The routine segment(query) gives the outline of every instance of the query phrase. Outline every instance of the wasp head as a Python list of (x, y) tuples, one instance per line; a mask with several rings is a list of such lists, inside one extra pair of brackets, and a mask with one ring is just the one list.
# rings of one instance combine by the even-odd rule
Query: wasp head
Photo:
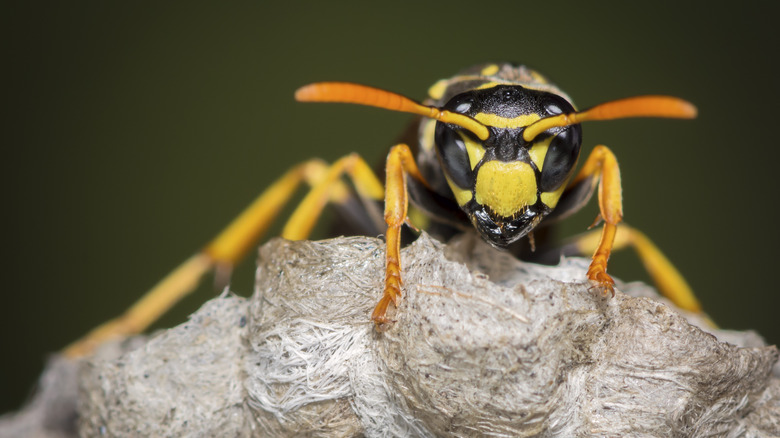
[(452, 97), (443, 109), (468, 116), (488, 128), (489, 136), (483, 140), (459, 126), (438, 121), (435, 133), (435, 144), (440, 163), (448, 183), (458, 203), (483, 238), (495, 246), (503, 247), (525, 236), (554, 208), (573, 169), (579, 154), (581, 139), (581, 129), (579, 125), (552, 128), (527, 142), (523, 137), (524, 128), (539, 120), (554, 115), (574, 112), (572, 105), (562, 97), (549, 92), (534, 90), (515, 85), (497, 85), (489, 88), (468, 91)]
[(432, 105), (424, 105), (396, 93), (356, 84), (340, 82), (325, 82), (310, 84), (296, 90), (296, 100), (311, 102), (339, 102), (365, 105), (414, 114), (436, 120), (434, 139), (437, 156), (447, 182), (456, 201), (485, 239), (496, 246), (504, 246), (526, 235), (556, 206), (571, 175), (579, 155), (581, 142), (581, 122), (636, 117), (694, 118), (697, 112), (695, 106), (681, 99), (667, 96), (640, 96), (606, 102), (584, 111), (576, 112), (570, 102), (551, 85), (523, 67), (514, 68), (491, 65), (480, 67), (478, 77), (471, 73), (438, 83), (432, 89), (431, 97), (437, 101)]

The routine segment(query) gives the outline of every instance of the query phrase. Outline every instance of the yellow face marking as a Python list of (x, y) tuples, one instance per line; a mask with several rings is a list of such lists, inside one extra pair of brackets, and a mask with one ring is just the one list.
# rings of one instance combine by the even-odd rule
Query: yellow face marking
[(436, 120), (433, 119), (423, 120), (424, 125), (423, 126), (422, 142), (422, 146), (424, 150), (428, 151), (432, 150), (435, 143), (435, 132)]
[(485, 154), (485, 150), (481, 143), (475, 141), (463, 133), (459, 132), (460, 137), (464, 141), (472, 170), (473, 170)]
[(494, 212), (505, 217), (510, 217), (520, 212), (526, 207), (534, 204), (537, 200), (537, 189), (535, 173), (532, 167), (527, 163), (520, 161), (507, 162), (493, 161), (488, 161), (481, 166), (476, 178), (475, 193), (475, 199), (477, 203), (488, 207)]
[(482, 76), (492, 76), (496, 74), (499, 70), (499, 66), (495, 64), (491, 64), (482, 69), (480, 73), (481, 73)]
[(554, 208), (559, 200), (564, 189), (565, 189), (566, 185), (564, 182), (559, 188), (552, 192), (545, 192), (541, 193), (540, 197), (542, 202), (550, 208)]
[(529, 154), (533, 162), (536, 166), (538, 170), (542, 170), (543, 163), (550, 144), (553, 138), (549, 137), (541, 141), (534, 143), (529, 150)]
[(428, 89), (428, 94), (432, 99), (439, 100), (442, 98), (449, 84), (449, 80), (443, 79), (438, 81)]
[(473, 118), (485, 125), (500, 128), (518, 128), (527, 126), (540, 119), (540, 116), (536, 114), (523, 114), (513, 118), (507, 118), (499, 116), (495, 114), (485, 113), (478, 113)]
[(472, 194), (471, 190), (465, 189), (458, 186), (448, 177), (445, 172), (445, 177), (449, 186), (452, 191), (459, 206), (463, 206), (469, 202), (472, 198)]

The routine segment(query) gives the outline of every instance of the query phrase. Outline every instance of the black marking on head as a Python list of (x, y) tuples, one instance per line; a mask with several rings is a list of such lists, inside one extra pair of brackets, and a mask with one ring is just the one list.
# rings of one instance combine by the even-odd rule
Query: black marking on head
[(464, 141), (456, 131), (447, 124), (437, 122), (435, 130), (435, 143), (437, 150), (440, 163), (445, 172), (452, 182), (464, 189), (470, 189), (474, 182), (474, 175), (472, 170)]
[(552, 140), (545, 156), (540, 181), (540, 190), (544, 192), (556, 191), (571, 175), (580, 153), (582, 131), (580, 125), (571, 125), (559, 130)]

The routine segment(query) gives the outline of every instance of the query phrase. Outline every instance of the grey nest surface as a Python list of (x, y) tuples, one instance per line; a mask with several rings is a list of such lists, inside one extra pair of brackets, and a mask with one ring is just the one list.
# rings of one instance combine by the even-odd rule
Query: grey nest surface
[(11, 432), (50, 437), (40, 425), (51, 416), (49, 432), (68, 424), (68, 433), (86, 436), (418, 436), (422, 437), (521, 436), (560, 437), (599, 436), (665, 437), (684, 436), (780, 436), (780, 380), (777, 376), (778, 351), (755, 334), (713, 330), (702, 318), (679, 311), (643, 283), (620, 284), (614, 297), (593, 290), (585, 279), (587, 259), (565, 259), (555, 268), (521, 262), (468, 235), (444, 246), (424, 234), (402, 252), (405, 296), (388, 331), (378, 333), (369, 318), (383, 287), (384, 242), (374, 238), (342, 238), (318, 242), (273, 240), (260, 249), (255, 293), (248, 299), (226, 293), (208, 302), (185, 323), (145, 339), (138, 338), (100, 350), (95, 356), (76, 362), (55, 359), (48, 373), (64, 367), (71, 374), (70, 401), (71, 416), (54, 414), (42, 398), (53, 387), (44, 374), (37, 403), (40, 417), (24, 412), (0, 419), (0, 434)]

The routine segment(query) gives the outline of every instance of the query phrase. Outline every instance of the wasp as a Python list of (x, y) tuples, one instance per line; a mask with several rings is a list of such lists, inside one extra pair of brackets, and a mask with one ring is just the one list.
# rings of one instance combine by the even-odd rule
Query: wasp
[(390, 304), (397, 308), (402, 296), (401, 232), (413, 208), (414, 217), (424, 216), (425, 228), (442, 238), (473, 229), (485, 240), (497, 248), (515, 248), (517, 253), (531, 259), (550, 252), (536, 248), (535, 233), (542, 235), (547, 227), (577, 211), (597, 192), (599, 211), (594, 227), (603, 221), (602, 228), (580, 236), (558, 251), (592, 255), (586, 278), (604, 294), (614, 293), (614, 281), (607, 272), (607, 262), (613, 249), (634, 246), (661, 291), (684, 310), (699, 311), (701, 307), (683, 278), (652, 242), (640, 232), (621, 223), (623, 215), (620, 171), (614, 153), (604, 145), (595, 146), (575, 174), (575, 169), (581, 153), (583, 122), (636, 117), (694, 118), (698, 110), (689, 102), (670, 96), (642, 96), (610, 101), (578, 112), (569, 96), (539, 73), (524, 66), (508, 64), (484, 64), (467, 69), (448, 79), (440, 80), (429, 89), (428, 98), (421, 103), (395, 93), (354, 83), (324, 82), (307, 85), (297, 90), (294, 97), (300, 102), (338, 102), (370, 106), (417, 115), (404, 142), (391, 148), (385, 161), (383, 180), (359, 155), (352, 153), (330, 164), (314, 159), (293, 167), (263, 193), (206, 247), (176, 268), (123, 315), (101, 326), (65, 350), (68, 355), (82, 355), (106, 339), (140, 332), (193, 288), (204, 274), (214, 269), (225, 273), (256, 243), (302, 183), (311, 188), (285, 225), (280, 236), (292, 240), (307, 239), (326, 204), (335, 204), (368, 234), (384, 234), (386, 242), (385, 280), (383, 293), (370, 317), (380, 329), (392, 321), (387, 315)]

